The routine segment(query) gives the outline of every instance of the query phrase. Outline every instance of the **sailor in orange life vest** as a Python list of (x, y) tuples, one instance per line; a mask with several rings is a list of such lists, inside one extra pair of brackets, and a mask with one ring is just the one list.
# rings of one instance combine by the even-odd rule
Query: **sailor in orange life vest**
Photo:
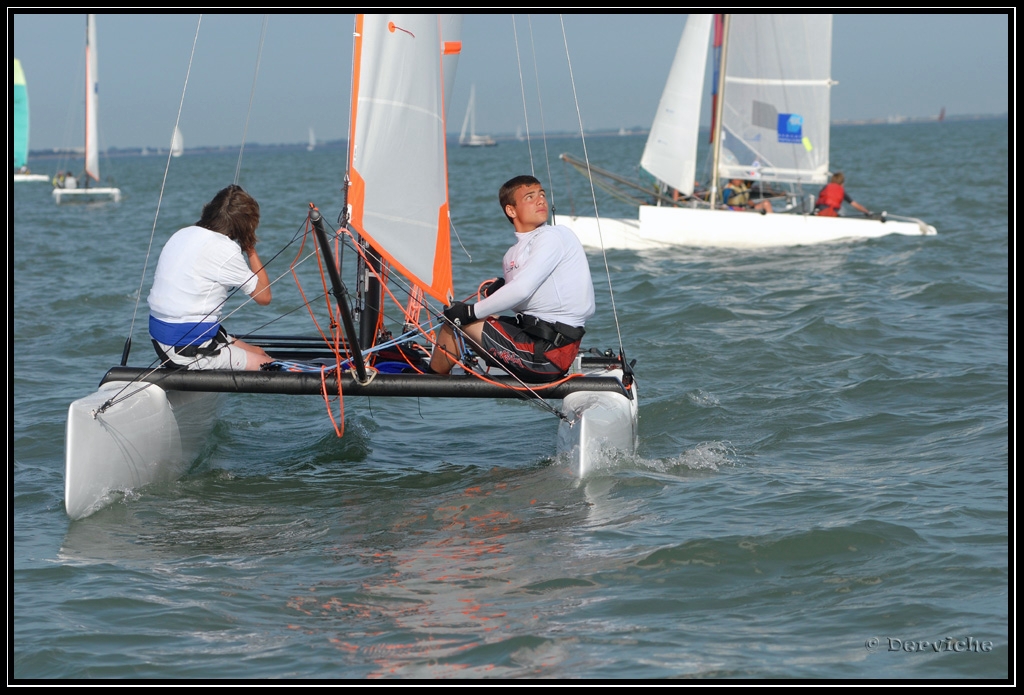
[[(545, 192), (538, 179), (524, 174), (510, 179), (499, 190), (499, 203), (515, 230), (516, 242), (503, 256), (503, 276), (486, 285), (481, 292), (484, 298), (474, 304), (455, 302), (443, 311), (448, 322), (441, 329), (430, 362), (431, 372), (449, 374), (459, 355), (456, 328), (482, 358), (527, 383), (540, 383), (554, 381), (566, 374), (578, 354), (586, 320), (595, 313), (594, 291), (588, 261), (582, 245), (572, 230), (564, 226), (548, 224), (548, 205)], [(496, 316), (502, 312), (512, 310), (516, 316)]]
[(845, 191), (844, 186), (845, 176), (840, 172), (836, 172), (831, 176), (830, 181), (819, 193), (816, 201), (815, 214), (821, 216), (837, 216), (844, 201), (848, 203), (857, 210), (865, 215), (871, 216), (873, 213), (865, 207), (852, 199)]

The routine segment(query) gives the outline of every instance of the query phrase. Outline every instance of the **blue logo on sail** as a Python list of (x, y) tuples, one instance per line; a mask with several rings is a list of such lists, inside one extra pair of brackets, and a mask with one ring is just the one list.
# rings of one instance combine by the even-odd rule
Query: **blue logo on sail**
[(777, 123), (778, 141), (781, 143), (798, 143), (802, 142), (802, 131), (803, 117), (797, 114), (793, 114), (779, 113)]

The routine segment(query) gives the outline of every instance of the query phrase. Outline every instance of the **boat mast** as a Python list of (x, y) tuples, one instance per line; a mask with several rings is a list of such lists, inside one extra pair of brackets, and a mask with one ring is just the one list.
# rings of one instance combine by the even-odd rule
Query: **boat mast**
[(721, 154), (722, 128), (722, 120), (724, 100), (724, 92), (726, 68), (726, 59), (728, 51), (728, 41), (730, 14), (723, 14), (722, 18), (723, 26), (722, 30), (723, 34), (721, 48), (718, 83), (717, 88), (718, 98), (715, 105), (715, 129), (713, 135), (713, 160), (712, 173), (710, 185), (709, 202), (713, 209), (718, 198), (719, 163)]
[(328, 234), (321, 212), (310, 202), (309, 219), (313, 225), (315, 233), (319, 242), (321, 253), (332, 284), (332, 290), (341, 315), (343, 328), (350, 350), (350, 357), (356, 371), (357, 379), (360, 383), (367, 383), (367, 373), (357, 332), (349, 307), (347, 290), (341, 278), (330, 249)]

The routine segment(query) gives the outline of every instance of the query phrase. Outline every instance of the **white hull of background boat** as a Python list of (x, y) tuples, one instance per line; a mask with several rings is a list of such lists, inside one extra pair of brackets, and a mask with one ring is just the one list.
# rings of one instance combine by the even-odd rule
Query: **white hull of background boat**
[(100, 200), (109, 200), (113, 202), (119, 202), (121, 197), (121, 189), (113, 187), (96, 187), (92, 188), (84, 188), (68, 189), (54, 188), (52, 193), (55, 201), (58, 205), (64, 202), (90, 202)]
[[(120, 382), (107, 382), (97, 392), (70, 404), (66, 428), (65, 495), (66, 512), (71, 519), (81, 519), (110, 504), (120, 492), (137, 489), (152, 483), (177, 479), (186, 472), (205, 444), (215, 421), (221, 394), (205, 392), (166, 391), (153, 384)], [(100, 412), (101, 407), (125, 388), (131, 395)]]
[(42, 174), (13, 174), (13, 182), (41, 182), (50, 180), (49, 176)]
[(935, 228), (915, 218), (824, 217), (791, 213), (763, 214), (756, 212), (702, 209), (679, 207), (639, 206), (639, 219), (601, 218), (599, 227), (596, 217), (573, 217), (562, 223), (572, 228), (585, 246), (591, 248), (640, 250), (684, 246), (738, 248), (756, 248), (807, 245), (898, 234), (918, 236), (936, 234)]

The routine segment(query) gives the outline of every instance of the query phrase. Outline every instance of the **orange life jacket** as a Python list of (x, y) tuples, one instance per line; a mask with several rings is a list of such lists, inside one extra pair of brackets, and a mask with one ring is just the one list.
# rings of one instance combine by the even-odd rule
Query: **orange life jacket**
[(842, 185), (835, 183), (828, 183), (820, 192), (816, 201), (816, 207), (819, 208), (819, 214), (830, 214), (821, 209), (826, 208), (831, 209), (833, 214), (837, 213), (841, 207), (845, 197), (845, 191)]

